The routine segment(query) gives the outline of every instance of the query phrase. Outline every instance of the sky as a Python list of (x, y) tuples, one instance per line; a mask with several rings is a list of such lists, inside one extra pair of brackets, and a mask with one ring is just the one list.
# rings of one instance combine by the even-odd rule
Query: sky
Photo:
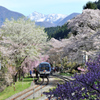
[(92, 1), (93, 2), (97, 0), (0, 0), (0, 6), (2, 6), (12, 11), (18, 12), (26, 16), (27, 16), (35, 11), (46, 15), (49, 14), (61, 14), (70, 15), (70, 14), (75, 12), (78, 13), (82, 13), (83, 7), (88, 1)]

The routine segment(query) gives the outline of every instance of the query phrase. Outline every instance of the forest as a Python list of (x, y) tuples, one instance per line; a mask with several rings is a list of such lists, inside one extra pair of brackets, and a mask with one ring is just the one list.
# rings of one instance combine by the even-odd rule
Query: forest
[(71, 36), (68, 34), (70, 31), (71, 30), (67, 28), (67, 24), (62, 25), (64, 26), (60, 26), (47, 28), (44, 29), (47, 34), (49, 38), (49, 39), (54, 38), (59, 40), (65, 38), (69, 38)]

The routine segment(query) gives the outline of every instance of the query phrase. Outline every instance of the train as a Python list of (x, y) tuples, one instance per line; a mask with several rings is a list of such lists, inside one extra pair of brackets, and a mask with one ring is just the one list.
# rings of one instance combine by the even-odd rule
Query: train
[(38, 65), (37, 69), (40, 75), (40, 78), (47, 78), (51, 73), (51, 67), (50, 63), (46, 62), (42, 62)]

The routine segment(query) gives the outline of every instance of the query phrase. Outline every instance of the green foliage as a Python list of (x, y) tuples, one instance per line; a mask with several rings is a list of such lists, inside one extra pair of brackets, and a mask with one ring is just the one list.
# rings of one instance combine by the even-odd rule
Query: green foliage
[(2, 36), (0, 36), (0, 40), (2, 40)]
[[(0, 58), (1, 58), (2, 54), (0, 50)], [(0, 60), (1, 60), (1, 59), (0, 59)]]
[(44, 30), (47, 34), (49, 39), (50, 37), (51, 39), (51, 35), (55, 32), (61, 27), (59, 26), (55, 27), (53, 27), (45, 28)]
[(71, 73), (76, 73), (78, 71), (76, 69), (78, 65), (77, 64), (76, 62), (70, 62), (67, 64), (68, 72)]
[(74, 74), (68, 73), (60, 73), (60, 75), (68, 76), (72, 76)]
[(94, 3), (96, 4), (98, 9), (100, 9), (100, 0), (99, 0), (96, 2)]
[(6, 64), (8, 64), (8, 59), (5, 55), (4, 57), (1, 51), (0, 52), (0, 57), (1, 69), (2, 72), (5, 73), (8, 71), (6, 67)]
[(67, 38), (70, 38), (72, 34), (70, 31), (67, 36)]
[(78, 71), (74, 69), (70, 72), (73, 74), (77, 73)]
[(67, 28), (67, 24), (64, 24), (64, 25), (60, 27), (57, 31), (52, 34), (51, 37), (55, 37), (53, 38), (60, 40), (58, 39), (68, 38), (68, 34), (70, 31), (71, 30)]
[(86, 5), (82, 8), (84, 9), (88, 9), (86, 8), (91, 9), (100, 9), (100, 0), (94, 2), (90, 2), (90, 1), (86, 3)]
[(62, 60), (64, 68), (65, 70), (67, 67), (67, 62), (68, 60), (66, 55)]
[(70, 61), (68, 64), (67, 64), (68, 69), (69, 68), (73, 65)]
[(83, 9), (88, 9), (86, 8), (91, 9), (97, 9), (97, 7), (95, 3), (88, 1), (90, 2), (87, 2), (85, 6), (84, 5)]
[(15, 85), (15, 92), (14, 89), (14, 85), (12, 84), (13, 85), (8, 87), (2, 92), (0, 92), (0, 100), (4, 100), (9, 97), (24, 90), (28, 88), (29, 86), (30, 88), (31, 83), (33, 80), (33, 78), (24, 78), (24, 80), (20, 82), (16, 82)]
[(64, 25), (60, 27), (60, 26), (48, 28), (45, 28), (45, 30), (47, 33), (49, 38), (54, 38), (60, 40), (58, 39), (69, 38), (71, 35), (72, 34), (68, 35), (68, 34), (70, 31), (71, 30), (67, 28), (67, 24), (64, 24)]

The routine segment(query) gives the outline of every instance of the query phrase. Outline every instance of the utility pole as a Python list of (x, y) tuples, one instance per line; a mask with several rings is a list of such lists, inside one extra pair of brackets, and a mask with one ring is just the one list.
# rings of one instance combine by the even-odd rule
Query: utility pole
[(61, 52), (60, 55), (61, 67), (61, 73), (63, 71), (63, 67), (62, 60), (63, 52)]
[(1, 60), (0, 62), (0, 71), (1, 69)]

